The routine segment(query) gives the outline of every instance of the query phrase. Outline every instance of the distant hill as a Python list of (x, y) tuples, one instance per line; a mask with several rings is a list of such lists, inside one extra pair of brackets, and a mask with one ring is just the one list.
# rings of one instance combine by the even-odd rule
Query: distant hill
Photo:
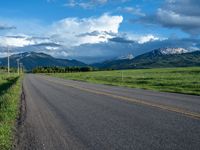
[[(13, 67), (17, 67), (17, 59), (19, 59), (21, 63), (22, 63), (26, 70), (31, 70), (36, 67), (41, 66), (78, 66), (82, 67), (83, 66), (87, 66), (87, 65), (79, 61), (75, 60), (62, 59), (58, 59), (44, 53), (28, 52), (23, 53), (17, 54), (10, 56), (10, 66)], [(6, 66), (7, 64), (7, 57), (5, 58), (0, 58), (0, 66)]]
[(200, 51), (189, 52), (185, 49), (181, 48), (167, 48), (163, 49), (157, 49), (152, 51), (138, 56), (130, 60), (130, 59), (117, 60), (107, 61), (100, 63), (93, 64), (93, 66), (100, 68), (107, 69), (122, 69), (141, 68), (152, 68), (171, 67), (183, 67), (196, 66), (200, 66)]

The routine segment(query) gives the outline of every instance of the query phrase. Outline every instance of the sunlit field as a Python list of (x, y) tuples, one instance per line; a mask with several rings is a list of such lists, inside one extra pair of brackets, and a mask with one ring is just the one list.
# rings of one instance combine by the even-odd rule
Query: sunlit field
[(18, 116), (19, 105), (20, 99), (20, 94), (21, 90), (20, 81), (18, 76), (11, 74), (8, 78), (8, 75), (4, 73), (1, 73), (0, 76), (0, 150), (6, 150), (11, 148), (13, 137), (13, 132), (17, 116)]
[(152, 90), (161, 91), (180, 93), (199, 95), (200, 95), (200, 67), (191, 67), (189, 68), (176, 68), (154, 69), (148, 69), (128, 70), (108, 71), (104, 71), (80, 73), (65, 73), (47, 74), (49, 75), (66, 79), (85, 81), (95, 83), (114, 85), (135, 88), (139, 88)]

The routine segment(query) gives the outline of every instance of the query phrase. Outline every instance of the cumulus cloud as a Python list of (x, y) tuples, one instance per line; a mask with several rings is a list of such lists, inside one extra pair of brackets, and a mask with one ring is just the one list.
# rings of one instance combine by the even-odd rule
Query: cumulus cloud
[(151, 15), (149, 15), (142, 17), (138, 20), (134, 20), (134, 22), (136, 21), (142, 23), (158, 24), (168, 28), (178, 28), (192, 35), (194, 35), (198, 36), (200, 33), (200, 1), (196, 0), (166, 0), (165, 5), (162, 7), (157, 9), (156, 13)]
[(33, 41), (27, 40), (27, 38), (25, 37), (16, 37), (12, 36), (14, 37), (0, 37), (0, 45), (3, 47), (23, 47), (27, 45), (33, 44)]
[[(58, 57), (72, 57), (78, 54), (76, 50), (75, 52), (75, 48), (81, 46), (79, 45), (104, 43), (108, 42), (110, 38), (112, 38), (118, 34), (119, 27), (123, 20), (123, 16), (112, 16), (108, 14), (103, 15), (98, 17), (93, 17), (78, 19), (80, 18), (66, 18), (47, 26), (43, 33), (39, 33), (38, 36), (33, 36), (30, 34), (22, 34), (11, 32), (0, 37), (0, 47), (1, 51), (0, 56), (4, 56), (3, 54), (7, 47), (12, 48), (11, 52), (16, 53), (28, 51), (44, 52), (52, 55)], [(41, 34), (45, 35), (45, 37), (40, 37)]]
[(52, 43), (51, 39), (42, 37), (33, 37), (26, 35), (13, 35), (15, 36), (10, 35), (8, 36), (0, 36), (0, 47), (5, 47), (16, 48), (23, 47), (31, 45), (34, 46), (34, 45), (37, 46), (52, 46), (57, 47), (60, 45), (56, 43)]
[(110, 39), (110, 41), (122, 43), (134, 43), (132, 42), (136, 43), (141, 44), (154, 41), (158, 40), (162, 41), (163, 40), (167, 38), (165, 38), (156, 36), (152, 34), (148, 34), (142, 35), (123, 33), (125, 34), (120, 34), (115, 37)]
[(151, 35), (145, 35), (147, 36), (142, 36), (138, 38), (138, 43), (142, 44), (148, 42), (159, 40), (159, 38), (155, 36)]
[(54, 39), (56, 39), (62, 42), (64, 46), (70, 47), (88, 43), (92, 44), (93, 43), (105, 42), (110, 38), (112, 37), (112, 34), (117, 34), (118, 32), (119, 27), (123, 20), (123, 16), (111, 16), (107, 14), (102, 15), (102, 16), (95, 18), (94, 17), (88, 18), (78, 19), (80, 18), (67, 18), (55, 23), (54, 24), (50, 30), (50, 31), (49, 35)]

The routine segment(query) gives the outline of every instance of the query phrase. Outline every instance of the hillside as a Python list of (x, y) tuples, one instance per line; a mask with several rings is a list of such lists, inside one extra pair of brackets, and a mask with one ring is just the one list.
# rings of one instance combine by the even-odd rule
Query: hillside
[[(29, 52), (24, 52), (26, 53), (17, 54), (10, 56), (10, 66), (13, 67), (17, 67), (17, 61), (19, 58), (20, 62), (21, 63), (22, 63), (26, 70), (31, 70), (36, 67), (41, 66), (85, 66), (87, 65), (81, 62), (76, 60), (58, 59), (51, 56), (43, 53)], [(6, 66), (7, 64), (7, 58), (0, 58), (0, 66)]]
[(102, 63), (93, 64), (93, 66), (100, 68), (113, 69), (122, 69), (141, 68), (153, 68), (172, 67), (183, 67), (196, 66), (200, 66), (200, 51), (188, 52), (187, 51), (183, 49), (179, 49), (176, 51), (177, 49), (170, 49), (172, 50), (166, 49), (167, 50), (162, 49), (158, 49), (138, 56), (130, 60), (131, 59), (118, 60), (106, 61)]

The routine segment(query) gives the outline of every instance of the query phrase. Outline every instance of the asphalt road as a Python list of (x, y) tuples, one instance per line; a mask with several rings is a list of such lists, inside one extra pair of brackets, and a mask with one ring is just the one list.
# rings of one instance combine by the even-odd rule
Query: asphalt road
[(23, 119), (19, 129), (18, 142), (15, 149), (26, 150), (40, 149), (51, 150), (102, 150), (121, 150), (125, 149), (130, 150), (200, 150), (200, 97), (188, 95), (157, 92), (135, 89), (102, 85), (59, 79), (51, 77), (36, 75), (26, 75), (23, 83), (25, 99), (24, 103), (25, 107), (23, 114)]

